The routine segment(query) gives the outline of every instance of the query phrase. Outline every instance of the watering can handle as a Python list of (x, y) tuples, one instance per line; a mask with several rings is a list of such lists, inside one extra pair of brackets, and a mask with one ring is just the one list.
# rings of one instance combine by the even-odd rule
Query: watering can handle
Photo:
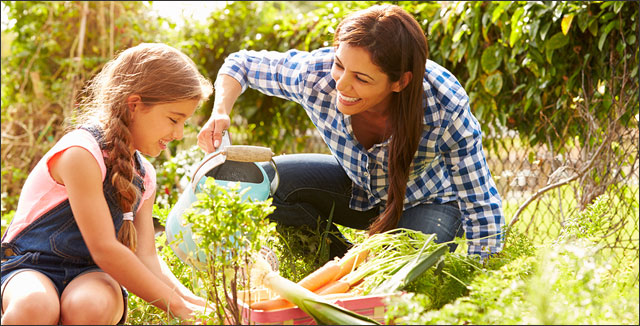
[(275, 172), (275, 176), (270, 185), (270, 195), (274, 194), (279, 185), (279, 175), (277, 167), (272, 158), (274, 154), (270, 148), (264, 147), (245, 145), (229, 145), (222, 150), (222, 154), (226, 154), (226, 159), (231, 161), (252, 162), (258, 162), (269, 161)]
[(247, 162), (257, 162), (270, 161), (274, 154), (270, 148), (264, 147), (244, 145), (231, 145), (226, 147), (225, 147), (223, 151), (226, 155), (226, 160), (234, 161)]

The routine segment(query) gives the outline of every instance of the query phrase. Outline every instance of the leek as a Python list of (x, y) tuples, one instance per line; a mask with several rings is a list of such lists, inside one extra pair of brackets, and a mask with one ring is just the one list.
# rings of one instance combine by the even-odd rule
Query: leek
[(369, 325), (380, 324), (374, 320), (329, 302), (320, 296), (285, 278), (270, 269), (267, 262), (261, 257), (255, 257), (254, 262), (250, 274), (254, 284), (262, 284), (273, 291), (277, 293), (283, 298), (298, 306), (302, 310), (315, 320), (317, 324), (338, 325)]

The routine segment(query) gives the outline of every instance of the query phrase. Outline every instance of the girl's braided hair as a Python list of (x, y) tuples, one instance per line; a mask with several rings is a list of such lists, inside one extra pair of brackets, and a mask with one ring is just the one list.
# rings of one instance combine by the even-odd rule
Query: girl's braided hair
[[(106, 148), (105, 163), (107, 168), (111, 168), (111, 182), (115, 189), (115, 197), (123, 212), (131, 212), (137, 200), (141, 195), (133, 183), (134, 175), (132, 141), (129, 126), (131, 122), (131, 114), (127, 102), (128, 97), (134, 94), (139, 95), (146, 106), (189, 100), (203, 101), (209, 97), (213, 90), (212, 84), (198, 70), (194, 62), (182, 52), (165, 44), (153, 43), (143, 43), (119, 53), (114, 59), (105, 64), (103, 68), (88, 84), (84, 91), (84, 97), (79, 106), (80, 112), (75, 124), (93, 124), (101, 127)], [(135, 252), (137, 243), (137, 235), (132, 221), (125, 220), (118, 233), (118, 240)]]

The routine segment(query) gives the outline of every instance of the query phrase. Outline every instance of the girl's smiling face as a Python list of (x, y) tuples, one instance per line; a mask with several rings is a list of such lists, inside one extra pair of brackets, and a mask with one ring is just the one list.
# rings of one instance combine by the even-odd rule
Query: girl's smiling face
[(154, 157), (160, 154), (172, 140), (179, 140), (183, 138), (184, 124), (187, 119), (191, 117), (199, 104), (199, 100), (186, 100), (149, 106), (145, 105), (140, 101), (140, 97), (136, 95), (129, 96), (128, 104), (132, 114), (129, 128), (132, 138), (132, 150), (137, 150), (148, 156)]
[(365, 111), (369, 111), (384, 114), (387, 110), (393, 92), (397, 92), (401, 91), (400, 82), (391, 82), (388, 77), (380, 68), (372, 62), (370, 54), (364, 49), (360, 47), (351, 46), (347, 44), (340, 44), (336, 49), (334, 61), (331, 71), (332, 78), (336, 81), (336, 88), (338, 93), (337, 100), (337, 107), (340, 112), (347, 115), (354, 115)]

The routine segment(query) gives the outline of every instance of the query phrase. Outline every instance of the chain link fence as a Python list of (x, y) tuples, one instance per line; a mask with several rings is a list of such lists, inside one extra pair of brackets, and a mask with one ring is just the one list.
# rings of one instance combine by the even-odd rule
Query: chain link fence
[[(582, 212), (585, 207), (599, 198), (609, 209), (607, 223), (603, 227), (601, 241), (603, 247), (620, 266), (629, 266), (638, 260), (639, 250), (639, 214), (638, 203), (639, 193), (638, 128), (632, 128), (611, 139), (596, 158), (593, 152), (567, 142), (562, 150), (546, 145), (531, 146), (521, 143), (515, 134), (500, 138), (499, 145), (486, 152), (487, 160), (502, 198), (507, 224), (512, 223), (514, 228), (524, 233), (536, 244), (556, 239), (566, 222)], [(575, 171), (593, 159), (593, 164), (581, 176)], [(514, 214), (529, 201), (515, 222)]]

